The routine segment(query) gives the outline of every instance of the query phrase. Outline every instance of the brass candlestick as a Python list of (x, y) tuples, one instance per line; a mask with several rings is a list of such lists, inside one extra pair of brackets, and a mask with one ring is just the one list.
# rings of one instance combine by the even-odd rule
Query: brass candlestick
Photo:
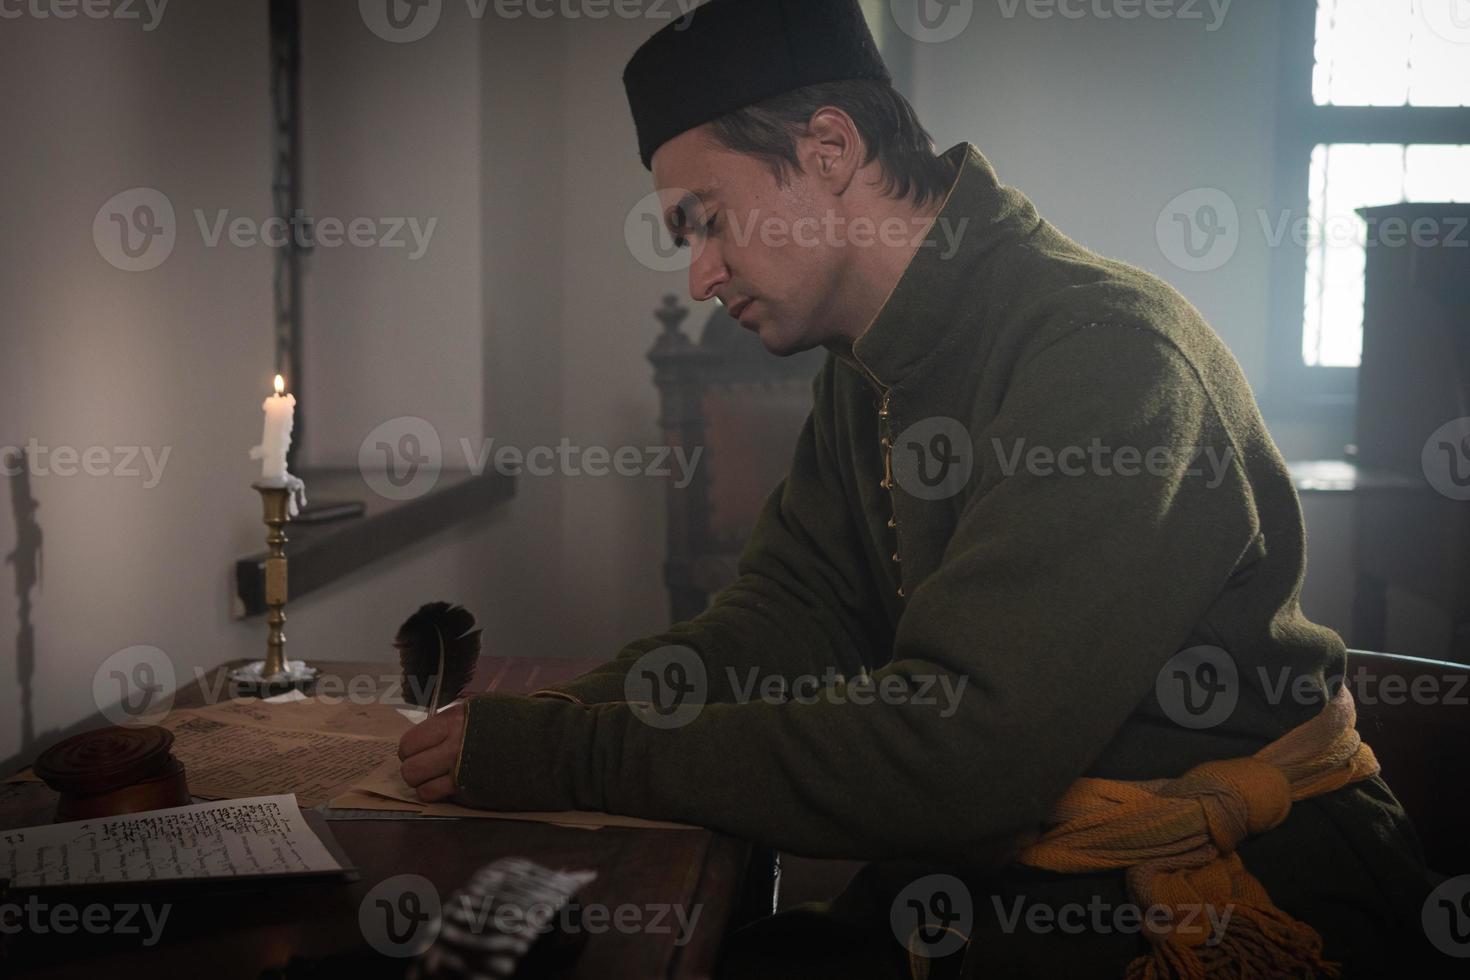
[(263, 519), (269, 529), (266, 539), (268, 554), (265, 563), (265, 598), (268, 629), (267, 652), (261, 672), (262, 679), (274, 677), (286, 671), (284, 622), (285, 618), (284, 607), (288, 598), (288, 567), (284, 547), (289, 540), (283, 528), (290, 519), (289, 511), (290, 489), (285, 486), (273, 486), (257, 482), (251, 485), (261, 494), (263, 506)]
[(268, 553), (265, 563), (264, 590), (268, 626), (267, 649), (265, 658), (229, 672), (229, 678), (238, 693), (270, 696), (295, 688), (308, 688), (317, 676), (317, 670), (301, 661), (288, 661), (285, 656), (284, 609), (288, 599), (288, 569), (285, 545), (289, 542), (284, 527), (290, 520), (292, 495), (299, 492), (300, 482), (281, 484), (256, 482), (251, 485), (261, 494), (264, 522), (269, 530), (266, 538)]

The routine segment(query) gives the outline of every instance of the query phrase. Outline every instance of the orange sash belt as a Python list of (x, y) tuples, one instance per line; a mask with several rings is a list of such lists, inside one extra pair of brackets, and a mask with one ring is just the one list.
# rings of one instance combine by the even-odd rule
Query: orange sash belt
[[(1019, 853), (1019, 863), (1051, 871), (1073, 873), (1125, 869), (1129, 894), (1141, 909), (1166, 908), (1174, 920), (1165, 928), (1144, 927), (1153, 949), (1130, 964), (1127, 980), (1212, 980), (1241, 977), (1336, 977), (1337, 965), (1322, 960), (1322, 939), (1313, 927), (1292, 918), (1274, 905), (1261, 884), (1242, 864), (1235, 847), (1245, 836), (1262, 833), (1283, 822), (1294, 801), (1327, 793), (1377, 774), (1380, 768), (1370, 748), (1358, 738), (1354, 700), (1345, 684), (1320, 714), (1249, 757), (1203, 763), (1175, 779), (1133, 782), (1080, 778), (1055, 805), (1042, 835)], [(1228, 909), (1229, 917), (1217, 935), (1210, 922)]]

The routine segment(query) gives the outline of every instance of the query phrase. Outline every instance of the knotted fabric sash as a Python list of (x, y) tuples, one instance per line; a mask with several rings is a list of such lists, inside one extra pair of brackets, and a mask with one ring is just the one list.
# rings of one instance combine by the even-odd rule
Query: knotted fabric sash
[[(1286, 818), (1293, 802), (1330, 792), (1378, 774), (1379, 763), (1355, 730), (1356, 713), (1351, 691), (1343, 684), (1322, 712), (1249, 757), (1202, 763), (1176, 779), (1133, 782), (1083, 778), (1074, 783), (1054, 807), (1042, 836), (1019, 853), (1019, 863), (1047, 870), (1070, 873), (1125, 869), (1129, 894), (1141, 909), (1168, 909), (1173, 920), (1164, 928), (1144, 928), (1153, 950), (1130, 964), (1127, 980), (1213, 980), (1217, 978), (1336, 977), (1337, 965), (1322, 960), (1322, 939), (1313, 927), (1292, 918), (1274, 905), (1259, 881), (1245, 868), (1235, 849), (1243, 838), (1275, 828)], [(1229, 912), (1223, 930), (1211, 926)]]
[[(1284, 821), (1294, 801), (1324, 794), (1379, 773), (1377, 760), (1355, 730), (1356, 712), (1351, 692), (1343, 685), (1320, 714), (1248, 757), (1202, 763), (1173, 780), (1123, 781), (1083, 778), (1076, 781), (1055, 805), (1040, 836), (1020, 850), (1018, 863), (1065, 874), (1125, 869), (1128, 894), (1141, 910), (1151, 951), (1130, 963), (1126, 980), (1224, 980), (1238, 978), (1329, 978), (1339, 976), (1338, 966), (1322, 959), (1322, 939), (1315, 929), (1277, 909), (1259, 881), (1244, 866), (1235, 849), (1243, 838), (1272, 829)], [(910, 950), (916, 976), (927, 971)]]

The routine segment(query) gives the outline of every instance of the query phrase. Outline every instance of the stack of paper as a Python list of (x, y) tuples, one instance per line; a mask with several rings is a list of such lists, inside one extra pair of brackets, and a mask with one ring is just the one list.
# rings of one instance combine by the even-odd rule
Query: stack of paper
[(0, 831), (0, 878), (8, 878), (13, 889), (231, 878), (253, 878), (340, 874), (348, 869), (305, 820), (293, 795), (281, 795), (222, 801), (101, 818)]

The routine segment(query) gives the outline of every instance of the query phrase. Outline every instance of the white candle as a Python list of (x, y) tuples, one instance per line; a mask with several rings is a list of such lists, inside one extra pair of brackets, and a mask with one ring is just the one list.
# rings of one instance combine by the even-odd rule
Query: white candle
[(292, 394), (284, 394), (284, 379), (278, 373), (274, 379), (275, 393), (263, 401), (264, 427), (261, 444), (251, 449), (250, 458), (262, 460), (262, 482), (284, 485), (288, 482), (286, 456), (290, 446), (296, 400)]

